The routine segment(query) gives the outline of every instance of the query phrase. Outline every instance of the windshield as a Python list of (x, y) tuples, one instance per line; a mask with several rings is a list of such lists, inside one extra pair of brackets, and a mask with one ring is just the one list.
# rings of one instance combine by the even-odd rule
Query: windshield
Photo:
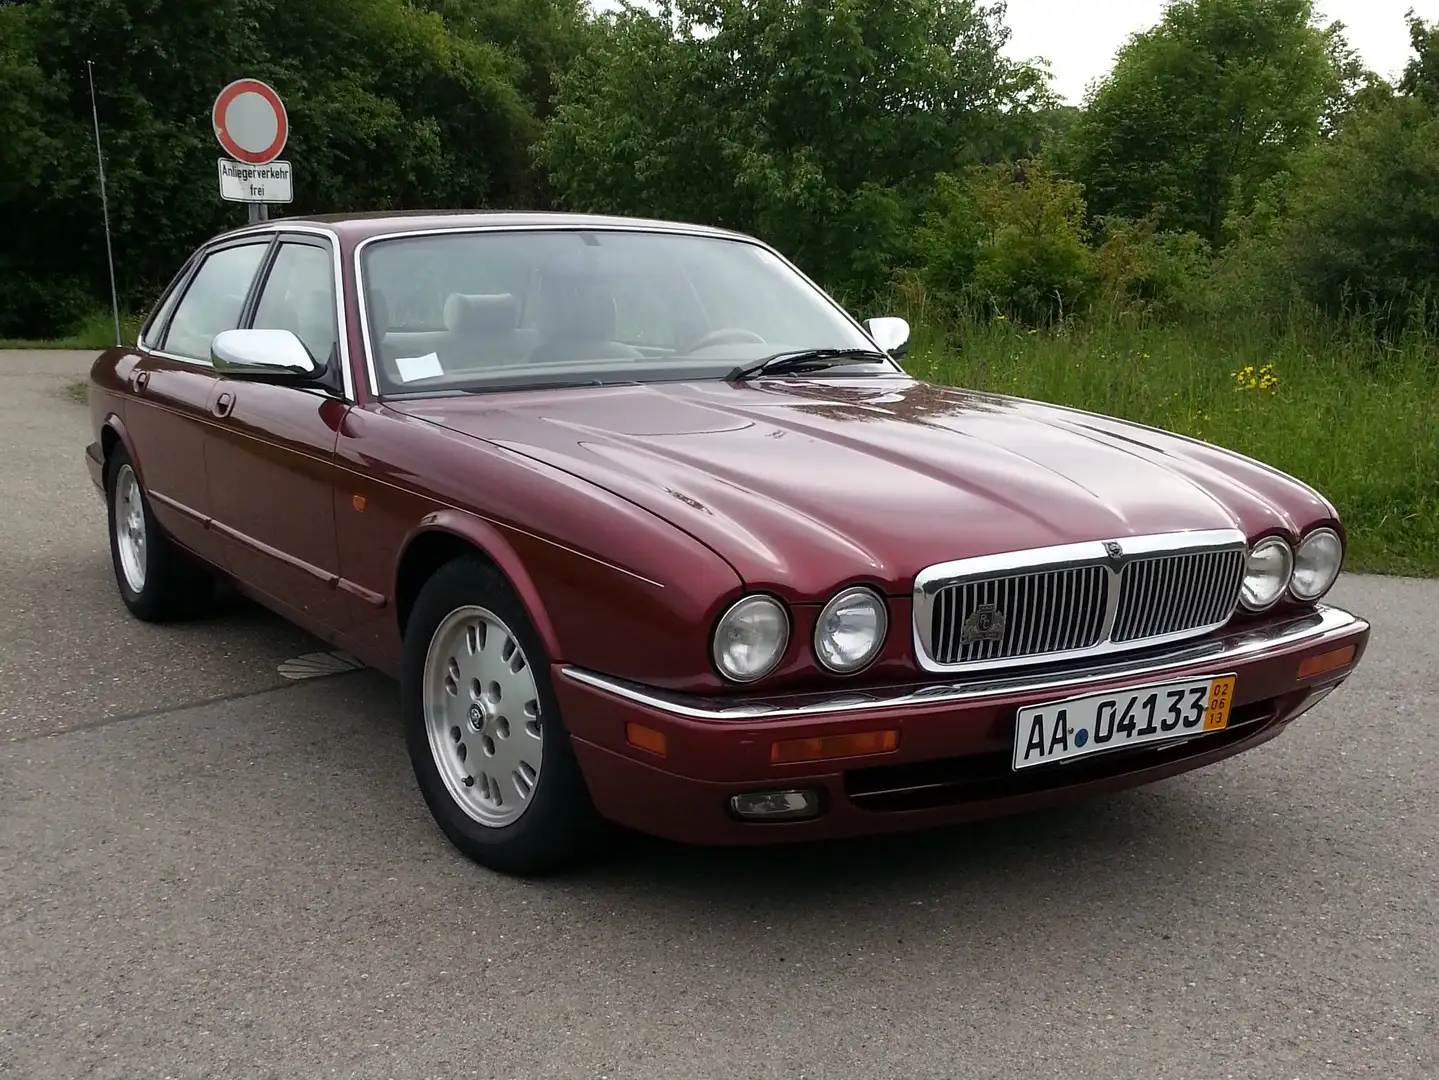
[[(824, 296), (766, 248), (740, 240), (655, 232), (559, 231), (461, 232), (378, 240), (365, 245), (361, 266), (369, 342), (383, 394), (531, 386), (721, 378), (776, 354), (808, 349), (874, 349), (873, 344)], [(897, 371), (891, 363), (861, 357), (833, 370), (847, 374)]]

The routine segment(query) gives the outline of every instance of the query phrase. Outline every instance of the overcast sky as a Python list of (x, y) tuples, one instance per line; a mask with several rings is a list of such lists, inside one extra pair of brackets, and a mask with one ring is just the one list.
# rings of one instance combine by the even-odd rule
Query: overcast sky
[[(1165, 0), (1008, 0), (1008, 22), (1013, 33), (1007, 52), (1017, 58), (1042, 57), (1050, 61), (1056, 91), (1074, 104), (1080, 103), (1088, 83), (1109, 73), (1116, 53), (1131, 33), (1148, 28), (1160, 20)], [(1317, 8), (1325, 20), (1345, 23), (1347, 40), (1359, 51), (1367, 67), (1392, 80), (1402, 71), (1410, 53), (1405, 14), (1411, 8), (1424, 19), (1439, 18), (1439, 0), (1318, 0)]]

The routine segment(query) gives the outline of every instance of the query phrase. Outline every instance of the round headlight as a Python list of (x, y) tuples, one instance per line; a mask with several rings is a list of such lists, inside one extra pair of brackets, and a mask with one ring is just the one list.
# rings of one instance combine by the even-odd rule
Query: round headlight
[(717, 667), (724, 676), (736, 682), (753, 682), (771, 672), (782, 658), (789, 639), (789, 619), (783, 606), (775, 599), (764, 596), (749, 596), (735, 603), (719, 620), (713, 639), (713, 657)]
[(1249, 553), (1241, 592), (1241, 603), (1250, 611), (1264, 611), (1277, 603), (1289, 586), (1294, 560), (1294, 556), (1287, 542), (1277, 537), (1271, 537), (1256, 544)]
[(878, 653), (884, 641), (887, 627), (887, 611), (883, 599), (868, 588), (850, 588), (835, 596), (821, 612), (816, 626), (814, 646), (817, 659), (826, 669), (839, 674), (853, 674), (869, 664)]
[(1290, 589), (1295, 598), (1306, 602), (1317, 600), (1328, 592), (1339, 576), (1344, 554), (1343, 545), (1337, 533), (1333, 529), (1322, 528), (1310, 534), (1296, 549)]

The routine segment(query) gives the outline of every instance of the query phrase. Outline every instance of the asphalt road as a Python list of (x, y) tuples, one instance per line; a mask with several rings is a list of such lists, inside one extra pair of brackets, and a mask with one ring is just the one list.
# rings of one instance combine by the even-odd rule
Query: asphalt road
[(461, 859), (435, 830), (414, 787), (397, 727), (394, 686), (369, 672), (292, 682), (277, 668), (318, 644), (243, 604), (201, 625), (157, 630), (128, 620), (111, 583), (102, 509), (83, 468), (87, 412), (63, 394), (89, 361), (83, 354), (0, 354), (0, 589), (7, 611), (0, 629), (0, 1077), (35, 1077), (726, 1078), (1194, 1078), (1435, 1080), (1439, 1060), (1439, 583), (1347, 577), (1335, 598), (1373, 618), (1376, 635), (1360, 675), (1279, 741), (1203, 773), (1072, 810), (897, 841), (774, 851), (707, 851), (636, 840), (607, 865), (544, 883), (503, 880)]

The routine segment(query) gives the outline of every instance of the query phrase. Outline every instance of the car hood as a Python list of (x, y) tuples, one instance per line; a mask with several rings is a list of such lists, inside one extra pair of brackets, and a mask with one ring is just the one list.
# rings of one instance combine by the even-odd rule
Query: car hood
[(392, 402), (398, 411), (546, 463), (613, 492), (682, 528), (730, 562), (749, 587), (775, 589), (793, 598), (823, 596), (841, 583), (866, 580), (894, 594), (908, 592), (915, 572), (930, 564), (1011, 550), (1178, 531), (1237, 528), (1252, 536), (1273, 529), (1293, 533), (1334, 511), (1314, 490), (1262, 464), (1189, 439), (1079, 411), (897, 378), (773, 380), (736, 385), (720, 381), (520, 392)]

